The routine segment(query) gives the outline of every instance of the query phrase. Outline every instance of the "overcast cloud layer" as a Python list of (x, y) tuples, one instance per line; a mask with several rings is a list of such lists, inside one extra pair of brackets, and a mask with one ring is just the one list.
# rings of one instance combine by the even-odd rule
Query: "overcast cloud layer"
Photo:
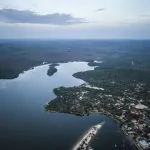
[(92, 39), (96, 38), (97, 39), (107, 39), (114, 38), (120, 39), (124, 38), (141, 39), (150, 39), (150, 0), (23, 0), (0, 0), (0, 39), (5, 38), (53, 38), (60, 39), (64, 38), (87, 39), (87, 38)]
[(46, 24), (52, 24), (63, 25), (76, 24), (85, 22), (85, 19), (81, 18), (76, 18), (69, 14), (62, 14), (58, 13), (43, 15), (36, 14), (35, 12), (24, 10), (8, 9), (0, 9), (0, 22), (9, 23), (29, 23)]

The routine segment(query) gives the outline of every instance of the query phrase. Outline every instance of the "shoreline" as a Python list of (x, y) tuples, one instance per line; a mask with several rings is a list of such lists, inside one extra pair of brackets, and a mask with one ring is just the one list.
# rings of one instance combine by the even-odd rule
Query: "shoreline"
[[(141, 145), (140, 140), (138, 138), (136, 139), (133, 138), (129, 132), (130, 131), (126, 128), (128, 127), (124, 127), (124, 124), (126, 120), (121, 119), (120, 120), (119, 115), (112, 113), (112, 114), (108, 111), (103, 109), (103, 108), (106, 108), (104, 107), (103, 106), (102, 110), (95, 111), (93, 110), (88, 110), (88, 113), (91, 114), (103, 114), (109, 117), (115, 121), (118, 125), (121, 131), (125, 136), (126, 138), (134, 149), (136, 147), (137, 150), (145, 150), (147, 149), (143, 148), (143, 145)], [(69, 93), (68, 96), (69, 94), (68, 98), (71, 94), (72, 96), (72, 92), (77, 93), (81, 92), (80, 91), (81, 90), (77, 88), (76, 87), (74, 92), (72, 88), (71, 89), (71, 93), (68, 88), (65, 92), (68, 92)], [(60, 92), (57, 96), (57, 94), (55, 94), (57, 98), (55, 100), (58, 98), (58, 102), (61, 101), (61, 97), (63, 97), (64, 96), (65, 99), (65, 95), (62, 96)], [(67, 112), (64, 108), (65, 111), (63, 111), (71, 114), (76, 115), (78, 115), (74, 113), (78, 111), (73, 111), (67, 110)], [(83, 116), (87, 115), (85, 111), (87, 110), (85, 110), (82, 112), (79, 111), (79, 115)], [(85, 83), (89, 83), (83, 79), (79, 77), (74, 76), (74, 73), (72, 76), (75, 78), (83, 80)], [(83, 97), (83, 93), (81, 93), (82, 95), (82, 96), (78, 94), (80, 96), (76, 97), (79, 99), (77, 100), (81, 100), (83, 99), (84, 101)], [(58, 108), (60, 107), (56, 108), (56, 112), (59, 112)], [(79, 106), (82, 106), (82, 104), (81, 102)], [(72, 104), (71, 102), (68, 104)], [(91, 97), (92, 99), (94, 98), (92, 97)], [(73, 98), (72, 102), (74, 100)], [(129, 125), (128, 128), (130, 127)], [(61, 92), (63, 92), (62, 90)]]
[(126, 131), (122, 129), (120, 125), (121, 125), (121, 122), (116, 118), (108, 112), (103, 113), (105, 112), (95, 112), (97, 113), (93, 112), (90, 114), (97, 114), (104, 115), (112, 119), (118, 126), (120, 130), (123, 135), (129, 142), (133, 148), (133, 149), (138, 150), (144, 150), (141, 146), (136, 143), (137, 142), (132, 139), (129, 139), (129, 136)]

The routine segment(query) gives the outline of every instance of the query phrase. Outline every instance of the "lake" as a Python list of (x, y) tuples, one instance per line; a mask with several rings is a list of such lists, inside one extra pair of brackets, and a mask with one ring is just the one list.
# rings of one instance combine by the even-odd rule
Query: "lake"
[(94, 115), (82, 117), (72, 115), (68, 114), (58, 113), (50, 113), (45, 111), (44, 106), (47, 103), (55, 97), (52, 89), (62, 86), (68, 87), (73, 86), (77, 86), (84, 83), (84, 81), (73, 77), (72, 74), (81, 71), (92, 70), (95, 68), (88, 66), (88, 62), (69, 62), (67, 63), (60, 63), (57, 67), (58, 71), (52, 76), (47, 76), (47, 71), (49, 67), (48, 64), (39, 66), (20, 74), (18, 78), (10, 80), (0, 80), (0, 149), (3, 150), (47, 150), (45, 149), (54, 150), (68, 150), (72, 148), (77, 141), (88, 128), (102, 121), (107, 121), (103, 127), (91, 143), (92, 147), (96, 150), (133, 150), (128, 142), (122, 135), (116, 123), (110, 118), (106, 116), (102, 115)]

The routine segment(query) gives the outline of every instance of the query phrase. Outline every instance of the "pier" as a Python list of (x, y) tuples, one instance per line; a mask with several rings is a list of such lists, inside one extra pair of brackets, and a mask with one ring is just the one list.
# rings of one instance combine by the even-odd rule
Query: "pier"
[(93, 137), (94, 137), (104, 124), (106, 122), (101, 122), (103, 123), (100, 123), (91, 127), (83, 136), (79, 142), (74, 146), (72, 150), (87, 150), (91, 149), (89, 146), (89, 144)]

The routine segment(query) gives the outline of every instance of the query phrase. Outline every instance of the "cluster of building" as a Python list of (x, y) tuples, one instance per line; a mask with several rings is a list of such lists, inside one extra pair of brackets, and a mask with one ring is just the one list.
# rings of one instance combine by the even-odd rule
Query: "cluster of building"
[(51, 101), (49, 105), (49, 110), (51, 111), (55, 110), (56, 111), (65, 112), (77, 115), (88, 115), (91, 113), (102, 113), (112, 117), (113, 119), (117, 121), (120, 126), (120, 127), (134, 146), (135, 146), (140, 150), (146, 150), (150, 149), (150, 92), (149, 88), (145, 87), (146, 85), (139, 83), (131, 83), (129, 87), (125, 85), (125, 89), (124, 89), (120, 87), (120, 90), (118, 94), (117, 92), (119, 91), (108, 90), (106, 89), (93, 87), (85, 85), (80, 86), (76, 87), (62, 88), (58, 88), (56, 93), (57, 97), (55, 101)]
[(144, 85), (142, 84), (137, 84), (134, 90), (131, 92), (128, 90), (125, 91), (123, 96), (121, 97), (119, 96), (115, 99), (112, 98), (113, 101), (114, 102), (106, 104), (110, 107), (112, 107), (113, 104), (115, 107), (115, 109), (113, 109), (113, 113), (112, 111), (111, 113), (109, 109), (103, 109), (103, 112), (109, 115), (110, 115), (119, 123), (122, 130), (126, 135), (133, 145), (137, 147), (140, 150), (149, 150), (150, 148), (150, 109), (148, 105), (150, 104), (145, 101), (149, 101), (149, 99), (145, 100), (143, 96), (143, 99), (142, 100), (142, 96), (138, 96), (139, 92), (141, 92), (143, 88), (144, 90)]
[[(149, 93), (149, 90), (144, 93), (142, 93), (144, 89), (145, 89), (144, 84), (137, 83), (135, 86), (132, 90), (128, 89), (123, 92), (122, 96), (114, 96), (110, 94), (99, 93), (98, 95), (93, 95), (94, 102), (93, 100), (91, 101), (92, 107), (91, 113), (94, 112), (100, 112), (108, 115), (115, 119), (119, 124), (122, 130), (123, 131), (134, 146), (141, 150), (146, 150), (150, 149), (150, 109), (149, 105), (150, 103), (150, 99), (145, 99), (144, 95)], [(82, 91), (81, 94), (78, 93), (80, 101), (87, 99), (88, 95), (86, 94), (91, 91), (85, 92)], [(90, 88), (92, 87), (88, 87), (86, 88)], [(78, 103), (78, 105), (80, 104), (82, 103)], [(92, 88), (95, 89), (97, 88)]]

